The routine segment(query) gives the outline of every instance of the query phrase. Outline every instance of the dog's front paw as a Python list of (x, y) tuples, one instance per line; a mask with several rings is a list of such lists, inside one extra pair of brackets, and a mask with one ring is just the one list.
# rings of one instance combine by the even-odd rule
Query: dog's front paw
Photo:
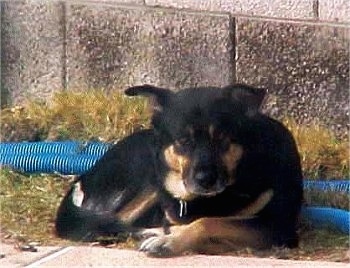
[(139, 250), (144, 252), (149, 255), (155, 257), (168, 257), (180, 254), (181, 252), (181, 247), (178, 246), (177, 239), (172, 235), (164, 235), (160, 236), (156, 236), (150, 237), (143, 241), (140, 246)]
[(137, 232), (133, 233), (133, 237), (136, 239), (141, 240), (149, 239), (148, 238), (156, 236), (160, 236), (164, 235), (164, 231), (163, 228), (149, 228), (145, 229), (142, 229)]

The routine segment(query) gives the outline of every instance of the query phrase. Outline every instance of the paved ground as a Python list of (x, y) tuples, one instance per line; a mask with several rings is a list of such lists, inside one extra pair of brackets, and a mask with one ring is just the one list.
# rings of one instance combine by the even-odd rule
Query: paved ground
[(209, 256), (199, 255), (160, 259), (147, 257), (142, 253), (136, 251), (83, 246), (59, 247), (37, 247), (38, 252), (25, 252), (15, 249), (13, 245), (8, 245), (0, 244), (0, 253), (5, 255), (0, 260), (0, 267), (49, 267), (53, 266), (68, 267), (76, 266), (85, 267), (92, 267), (109, 266), (120, 267), (143, 266), (161, 266), (166, 267), (182, 266), (201, 267), (205, 266), (218, 267), (316, 267), (349, 267), (349, 264), (342, 263), (322, 262), (300, 261), (254, 258), (246, 258), (226, 256)]

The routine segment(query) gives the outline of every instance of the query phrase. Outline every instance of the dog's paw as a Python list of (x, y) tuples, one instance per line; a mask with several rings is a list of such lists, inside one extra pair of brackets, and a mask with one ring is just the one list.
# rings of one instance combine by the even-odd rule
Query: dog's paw
[(148, 229), (143, 229), (139, 231), (134, 233), (133, 236), (135, 238), (141, 240), (141, 239), (145, 239), (156, 236), (160, 236), (164, 235), (164, 231), (163, 228), (146, 228)]
[(172, 235), (164, 235), (160, 236), (153, 236), (148, 238), (142, 242), (140, 247), (139, 250), (145, 252), (147, 255), (155, 257), (168, 257), (172, 256), (177, 255), (181, 252), (181, 248), (177, 246), (177, 242), (176, 238)]

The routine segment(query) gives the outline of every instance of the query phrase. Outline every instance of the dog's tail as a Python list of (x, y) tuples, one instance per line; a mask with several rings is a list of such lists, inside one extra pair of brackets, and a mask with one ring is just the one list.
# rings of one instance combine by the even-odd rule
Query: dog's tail
[(83, 197), (79, 198), (79, 189), (75, 189), (79, 184), (76, 183), (65, 196), (60, 205), (57, 214), (55, 226), (57, 235), (62, 238), (79, 241), (92, 241), (99, 236), (106, 235), (114, 235), (125, 232), (132, 232), (131, 228), (123, 223), (118, 221), (114, 214), (111, 212), (90, 210), (90, 209), (81, 206), (81, 204)]

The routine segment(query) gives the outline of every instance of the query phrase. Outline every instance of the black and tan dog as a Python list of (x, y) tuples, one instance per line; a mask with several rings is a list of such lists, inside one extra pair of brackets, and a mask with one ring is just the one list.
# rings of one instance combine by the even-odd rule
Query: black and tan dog
[(132, 87), (126, 90), (126, 94), (131, 96), (140, 95), (151, 97), (154, 101), (152, 128), (130, 135), (112, 147), (92, 169), (78, 178), (62, 202), (58, 211), (56, 223), (57, 234), (61, 237), (77, 240), (92, 240), (101, 235), (114, 235), (124, 232), (131, 232), (144, 237), (139, 249), (153, 256), (167, 256), (180, 254), (186, 251), (216, 254), (245, 247), (264, 248), (274, 246), (296, 247), (298, 243), (296, 228), (302, 197), (302, 177), (299, 157), (295, 143), (291, 135), (282, 124), (260, 113), (259, 109), (265, 95), (265, 90), (239, 84), (220, 88), (191, 88), (176, 92), (147, 85)]

